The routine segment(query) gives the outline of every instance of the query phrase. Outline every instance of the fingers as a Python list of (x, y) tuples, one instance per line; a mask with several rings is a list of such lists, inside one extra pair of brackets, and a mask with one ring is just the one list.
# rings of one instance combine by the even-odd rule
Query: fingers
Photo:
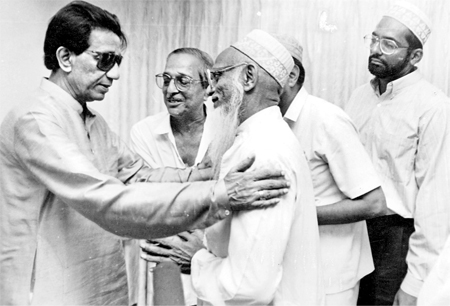
[(252, 155), (238, 163), (238, 164), (229, 171), (229, 173), (234, 172), (244, 172), (249, 168), (251, 167), (255, 160), (255, 156), (253, 155)]
[(173, 254), (173, 250), (164, 246), (161, 245), (160, 242), (152, 241), (140, 241), (140, 247), (144, 251), (140, 253), (147, 253), (151, 255), (156, 256), (168, 257), (172, 255)]
[(260, 180), (256, 182), (254, 182), (256, 188), (261, 191), (267, 190), (271, 190), (280, 189), (282, 190), (290, 187), (290, 182), (287, 180), (283, 178), (284, 179), (268, 179)]
[(285, 175), (284, 171), (281, 170), (276, 168), (270, 168), (272, 169), (265, 168), (267, 169), (260, 169), (254, 170), (252, 174), (254, 178), (255, 181), (271, 179), (276, 178), (280, 178), (281, 180), (285, 180)]
[(273, 199), (261, 200), (257, 200), (252, 202), (242, 203), (238, 204), (240, 205), (235, 205), (230, 208), (234, 211), (252, 210), (255, 209), (267, 208), (276, 205), (280, 202), (280, 198), (274, 198)]
[(150, 253), (142, 252), (141, 251), (140, 256), (141, 258), (149, 262), (159, 263), (164, 262), (174, 262), (168, 257), (155, 256), (148, 254)]

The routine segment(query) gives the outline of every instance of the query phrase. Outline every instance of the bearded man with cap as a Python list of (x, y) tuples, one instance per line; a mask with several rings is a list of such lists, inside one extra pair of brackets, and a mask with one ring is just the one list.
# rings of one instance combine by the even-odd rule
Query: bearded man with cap
[(410, 3), (398, 3), (379, 22), (372, 34), (364, 37), (370, 47), (369, 70), (375, 77), (367, 84), (356, 89), (345, 108), (359, 130), (361, 139), (373, 162), (380, 176), (388, 207), (387, 215), (367, 221), (372, 250), (374, 257), (375, 271), (361, 282), (360, 295), (358, 303), (364, 305), (392, 305), (395, 299), (395, 304), (414, 305), (423, 283), (428, 275), (444, 245), (450, 231), (450, 206), (448, 202), (450, 195), (450, 128), (449, 99), (438, 89), (424, 79), (416, 66), (423, 57), (423, 47), (431, 32), (429, 20), (424, 13)]
[(326, 305), (356, 305), (359, 289), (359, 282), (362, 277), (373, 271), (374, 267), (365, 220), (385, 214), (386, 207), (385, 198), (380, 186), (380, 181), (371, 161), (360, 140), (354, 124), (342, 109), (324, 100), (309, 94), (303, 86), (305, 70), (302, 64), (303, 49), (294, 37), (277, 35), (276, 37), (291, 54), (295, 65), (290, 73), (279, 103), (282, 114), (303, 148), (312, 174), (319, 226), (322, 264), (325, 283)]
[(311, 176), (302, 148), (282, 117), (278, 105), (281, 92), (293, 67), (293, 61), (288, 51), (272, 36), (262, 30), (254, 30), (243, 39), (225, 50), (218, 56), (211, 72), (212, 99), (215, 109), (215, 122), (218, 131), (209, 149), (210, 156), (213, 163), (216, 177), (222, 177), (235, 161), (248, 153), (256, 156), (255, 165), (270, 167), (277, 165), (284, 170), (292, 183), (288, 193), (275, 208), (262, 210), (258, 213), (237, 212), (222, 222), (208, 228), (205, 234), (206, 250), (201, 242), (184, 237), (187, 242), (172, 243), (170, 251), (154, 248), (148, 250), (161, 256), (168, 256), (178, 263), (184, 257), (176, 254), (193, 254), (191, 265), (192, 284), (199, 298), (199, 305), (323, 305), (324, 296), (320, 265), (320, 251), (317, 220)]

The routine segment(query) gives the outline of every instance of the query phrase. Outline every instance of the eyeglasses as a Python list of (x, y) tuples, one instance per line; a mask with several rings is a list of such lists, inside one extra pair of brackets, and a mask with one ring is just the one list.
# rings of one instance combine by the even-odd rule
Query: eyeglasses
[(230, 66), (226, 67), (213, 71), (209, 69), (207, 69), (207, 72), (208, 82), (211, 87), (215, 87), (219, 79), (223, 73), (231, 70), (238, 67), (249, 64), (247, 62), (243, 62)]
[(159, 88), (163, 89), (169, 86), (171, 81), (174, 80), (175, 88), (181, 92), (188, 91), (192, 84), (198, 82), (203, 83), (207, 81), (205, 81), (197, 80), (192, 78), (192, 77), (181, 75), (173, 77), (167, 73), (160, 73), (155, 76), (156, 78), (156, 83)]
[(365, 36), (364, 37), (364, 42), (367, 47), (371, 49), (375, 47), (377, 43), (379, 43), (381, 52), (386, 55), (390, 55), (394, 53), (399, 49), (406, 49), (410, 47), (402, 47), (398, 46), (396, 42), (392, 40), (383, 38), (380, 39), (379, 37), (370, 34)]
[(85, 52), (88, 52), (95, 55), (95, 57), (97, 60), (97, 67), (98, 69), (106, 72), (113, 68), (116, 62), (120, 67), (120, 65), (123, 58), (123, 56), (122, 55), (118, 55), (113, 52), (106, 52), (106, 53), (90, 50), (85, 50)]

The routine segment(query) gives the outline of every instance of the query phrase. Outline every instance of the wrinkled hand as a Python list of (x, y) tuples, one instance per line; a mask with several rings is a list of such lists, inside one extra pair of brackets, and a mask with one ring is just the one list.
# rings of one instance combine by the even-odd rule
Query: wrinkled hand
[(203, 169), (212, 168), (212, 162), (210, 157), (208, 153), (209, 152), (207, 152), (202, 160), (197, 166), (198, 169)]
[(242, 161), (228, 172), (224, 179), (229, 198), (230, 205), (232, 211), (246, 210), (265, 207), (276, 204), (280, 201), (280, 197), (288, 192), (289, 182), (285, 179), (284, 174), (281, 170), (275, 169), (256, 169), (247, 171), (255, 161), (255, 157), (253, 156)]
[(143, 252), (141, 252), (141, 257), (148, 261), (157, 263), (164, 262), (174, 262), (179, 265), (182, 273), (186, 274), (190, 274), (190, 267), (191, 259), (198, 250), (205, 248), (203, 244), (203, 231), (199, 230), (192, 231), (187, 231), (171, 237), (160, 239), (141, 241), (141, 248)]
[(417, 298), (408, 294), (401, 289), (399, 289), (394, 299), (394, 301), (393, 305), (398, 305), (405, 306), (410, 305), (414, 306), (417, 305)]

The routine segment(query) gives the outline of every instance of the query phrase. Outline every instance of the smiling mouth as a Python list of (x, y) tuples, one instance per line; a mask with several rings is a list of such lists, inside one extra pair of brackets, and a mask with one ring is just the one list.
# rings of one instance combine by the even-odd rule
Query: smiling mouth
[(167, 103), (170, 104), (178, 104), (183, 102), (182, 100), (176, 99), (167, 99)]

